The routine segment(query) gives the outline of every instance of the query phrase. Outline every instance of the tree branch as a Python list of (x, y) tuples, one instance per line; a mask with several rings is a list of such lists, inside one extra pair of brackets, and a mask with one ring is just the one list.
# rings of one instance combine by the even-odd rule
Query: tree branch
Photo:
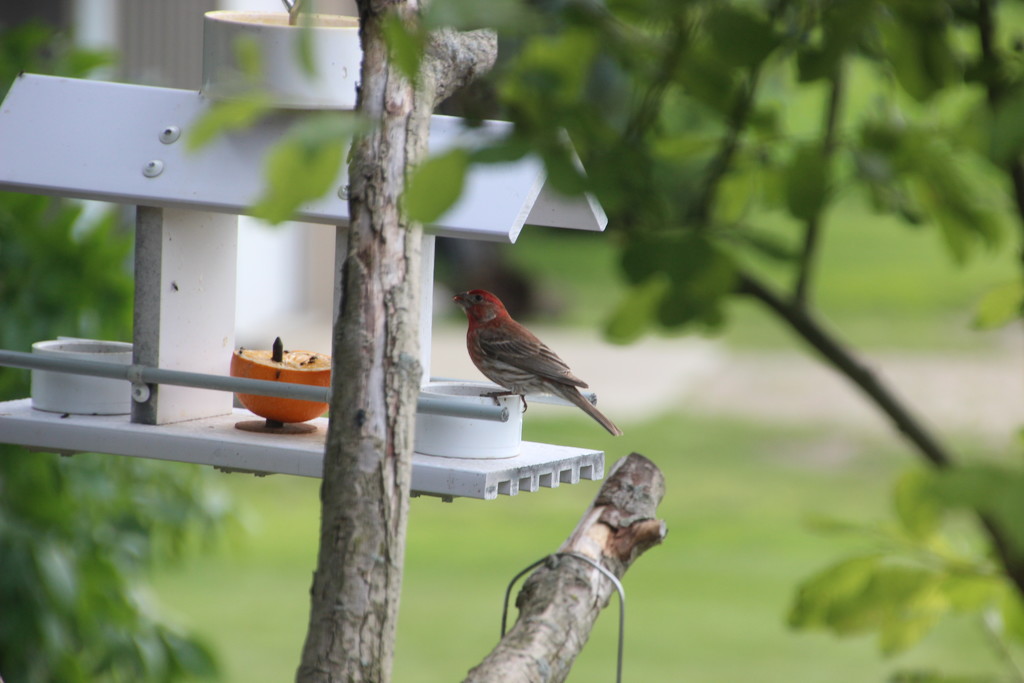
[[(809, 297), (810, 281), (813, 274), (818, 248), (822, 219), (822, 212), (820, 209), (806, 222), (803, 248), (798, 265), (798, 274), (794, 292), (794, 302), (799, 308), (806, 309)], [(844, 86), (843, 66), (840, 62), (833, 75), (832, 86), (826, 111), (822, 145), (822, 153), (827, 166), (830, 162), (835, 152), (839, 113), (841, 109)]]
[(433, 108), (492, 68), (497, 56), (497, 34), (490, 30), (481, 30), (462, 32), (449, 29), (431, 32), (421, 73), (421, 92), (433, 101)]
[[(751, 275), (740, 272), (739, 291), (754, 297), (770, 308), (831, 365), (863, 391), (869, 398), (891, 421), (900, 433), (911, 442), (926, 460), (935, 467), (942, 468), (953, 466), (953, 459), (947, 451), (930, 433), (924, 425), (888, 388), (876, 375), (867, 368), (844, 346), (815, 321), (806, 311), (785, 301)], [(1017, 555), (1006, 533), (995, 520), (985, 514), (979, 514), (980, 522), (988, 534), (1008, 576), (1020, 593), (1024, 596), (1024, 558)]]
[(608, 578), (588, 563), (565, 554), (581, 555), (597, 562), (620, 578), (637, 557), (649, 548), (662, 542), (667, 532), (664, 522), (655, 518), (657, 506), (664, 495), (665, 485), (663, 475), (655, 464), (640, 454), (633, 453), (618, 462), (576, 528), (554, 556), (528, 578), (517, 598), (519, 616), (516, 623), (483, 662), (469, 672), (465, 683), (517, 681), (531, 683), (563, 681), (586, 642), (599, 614), (615, 589)]
[(420, 8), (417, 1), (385, 2), (358, 0), (363, 58), (357, 109), (377, 125), (352, 143), (347, 254), (342, 264), (340, 308), (333, 330), (333, 391), (324, 458), (319, 554), (312, 584), (309, 625), (296, 678), (301, 683), (369, 682), (384, 683), (390, 680), (402, 575), (411, 478), (415, 409), (420, 382), (418, 319), (422, 227), (406, 219), (399, 206), (407, 171), (426, 154), (430, 117), (439, 94), (451, 92), (494, 62), (494, 37), (446, 32), (432, 38), (431, 55), (423, 61), (427, 73), (417, 90), (390, 61), (383, 28), (386, 12), (413, 19)]
[(639, 140), (655, 122), (661, 110), (663, 100), (668, 87), (672, 84), (680, 60), (687, 46), (687, 28), (680, 17), (672, 21), (672, 29), (663, 43), (668, 45), (654, 71), (654, 75), (649, 86), (642, 96), (639, 103), (633, 111), (623, 133), (624, 138), (634, 141)]
[(851, 350), (843, 345), (819, 324), (814, 317), (799, 307), (787, 302), (750, 274), (741, 272), (739, 276), (739, 291), (755, 298), (770, 308), (831, 365), (849, 379), (860, 389), (881, 409), (894, 425), (918, 450), (930, 463), (938, 467), (945, 467), (952, 464), (952, 458), (942, 445), (934, 438), (923, 424), (872, 371), (860, 362)]
[(707, 226), (720, 183), (728, 171), (739, 148), (740, 139), (753, 110), (760, 78), (761, 66), (752, 67), (742, 91), (738, 93), (727, 121), (728, 128), (717, 154), (709, 163), (701, 191), (690, 217), (698, 230)]

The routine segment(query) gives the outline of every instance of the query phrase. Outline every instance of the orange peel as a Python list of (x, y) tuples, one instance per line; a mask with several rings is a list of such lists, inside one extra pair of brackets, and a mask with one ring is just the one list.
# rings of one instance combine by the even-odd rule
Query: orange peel
[[(285, 351), (281, 361), (274, 361), (272, 351), (240, 348), (232, 354), (230, 373), (234, 377), (286, 382), (328, 387), (331, 380), (331, 356), (307, 351)], [(323, 414), (328, 408), (328, 403), (241, 393), (235, 394), (243, 406), (260, 417), (283, 423), (305, 422)]]

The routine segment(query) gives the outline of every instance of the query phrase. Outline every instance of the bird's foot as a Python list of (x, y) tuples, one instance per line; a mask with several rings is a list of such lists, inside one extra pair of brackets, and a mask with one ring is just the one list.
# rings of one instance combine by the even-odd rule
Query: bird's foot
[(500, 391), (494, 391), (481, 394), (481, 396), (487, 397), (494, 400), (496, 405), (500, 405), (499, 398), (510, 396), (520, 396), (524, 407), (523, 411), (525, 414), (527, 407), (525, 396), (512, 391), (504, 390)]

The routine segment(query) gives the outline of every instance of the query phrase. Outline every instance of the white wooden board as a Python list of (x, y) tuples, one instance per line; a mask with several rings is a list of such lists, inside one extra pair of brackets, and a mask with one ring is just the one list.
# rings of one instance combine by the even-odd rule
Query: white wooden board
[[(223, 469), (257, 473), (276, 473), (312, 477), (322, 476), (324, 439), (328, 420), (320, 418), (311, 422), (319, 427), (317, 433), (290, 436), (258, 434), (234, 428), (236, 422), (255, 418), (250, 412), (237, 409), (230, 415), (165, 425), (132, 424), (127, 416), (106, 416), (62, 415), (32, 409), (30, 398), (0, 403), (0, 443), (16, 444), (36, 450), (65, 453), (92, 452), (203, 464)], [(604, 455), (602, 451), (524, 442), (521, 454), (513, 458), (469, 460), (414, 454), (411, 489), (420, 494), (488, 499), (588, 480), (598, 480), (604, 476)]]
[[(194, 91), (28, 74), (19, 75), (0, 107), (0, 188), (122, 203), (187, 208), (245, 214), (263, 191), (263, 159), (268, 149), (280, 139), (295, 114), (282, 112), (240, 132), (225, 135), (198, 152), (187, 152), (184, 142), (193, 124), (208, 108), (211, 102)], [(429, 229), (440, 235), (514, 242), (525, 223), (590, 230), (603, 230), (608, 220), (593, 198), (564, 199), (546, 187), (543, 164), (533, 156), (515, 162), (473, 166), (460, 200)], [(491, 121), (469, 132), (457, 117), (433, 116), (429, 141), (432, 154), (505, 132), (511, 123)], [(348, 223), (348, 204), (334, 192), (301, 208), (296, 220), (333, 225)], [(177, 126), (182, 136), (170, 143), (161, 142), (162, 131)], [(338, 188), (346, 183), (339, 177)]]

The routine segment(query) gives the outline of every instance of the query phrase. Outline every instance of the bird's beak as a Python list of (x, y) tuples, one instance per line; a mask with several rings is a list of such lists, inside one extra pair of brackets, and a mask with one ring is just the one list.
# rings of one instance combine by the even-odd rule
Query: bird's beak
[(468, 307), (468, 300), (465, 292), (453, 296), (452, 300), (459, 305), (464, 308)]

